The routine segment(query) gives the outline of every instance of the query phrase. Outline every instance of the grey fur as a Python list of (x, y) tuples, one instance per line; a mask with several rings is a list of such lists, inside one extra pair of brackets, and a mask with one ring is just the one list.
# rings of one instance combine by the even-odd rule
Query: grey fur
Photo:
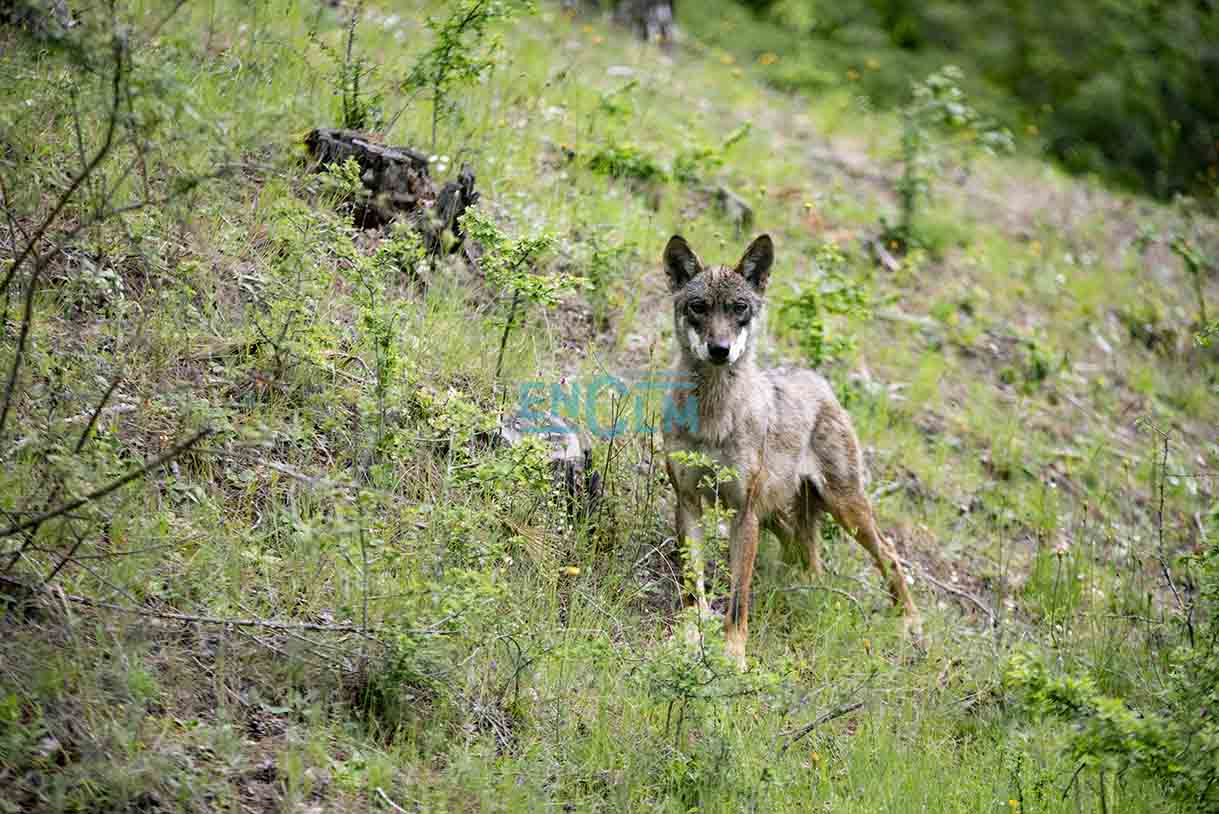
[(820, 572), (816, 525), (826, 510), (868, 550), (904, 614), (908, 630), (919, 636), (919, 614), (909, 594), (901, 564), (889, 542), (878, 532), (864, 487), (864, 468), (859, 443), (849, 417), (824, 378), (812, 370), (793, 368), (760, 369), (755, 362), (756, 338), (765, 322), (765, 292), (774, 255), (772, 240), (763, 234), (750, 245), (736, 267), (705, 267), (680, 235), (671, 238), (663, 255), (673, 299), (678, 374), (692, 383), (694, 388), (674, 395), (679, 414), (685, 414), (685, 399), (697, 398), (697, 427), (666, 427), (665, 452), (681, 450), (706, 454), (720, 466), (734, 468), (739, 477), (712, 490), (699, 486), (706, 472), (667, 459), (669, 475), (677, 496), (676, 522), (679, 539), (689, 539), (695, 581), (690, 599), (705, 612), (701, 516), (703, 503), (716, 501), (734, 511), (730, 548), (732, 590), (724, 627), (729, 647), (743, 668), (751, 581), (759, 528), (771, 529), (786, 546), (804, 547), (810, 573)]

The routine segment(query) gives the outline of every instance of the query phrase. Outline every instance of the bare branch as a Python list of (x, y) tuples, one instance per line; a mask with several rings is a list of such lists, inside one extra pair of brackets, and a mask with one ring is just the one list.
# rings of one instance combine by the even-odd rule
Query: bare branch
[[(86, 606), (149, 618), (214, 625), (228, 627), (249, 627), (283, 631), (310, 631), (332, 633), (356, 634), (372, 641), (379, 641), (373, 634), (381, 632), (377, 627), (366, 629), (361, 625), (349, 624), (333, 624), (283, 621), (251, 618), (228, 618), (160, 611), (124, 606), (100, 601), (81, 596), (57, 592), (57, 595), (68, 601)], [(453, 617), (449, 615), (429, 628), (415, 629), (394, 629), (393, 633), (418, 636), (443, 636), (451, 634), (440, 627)], [(37, 593), (28, 584), (19, 580), (0, 575), (0, 582), (32, 593)]]
[(780, 751), (785, 753), (789, 747), (810, 733), (816, 728), (827, 722), (851, 713), (863, 707), (863, 702), (859, 701), (837, 707), (817, 717), (814, 721), (798, 730), (784, 745)]
[(80, 186), (85, 182), (108, 155), (113, 145), (115, 131), (117, 127), (124, 61), (124, 48), (120, 40), (116, 38), (113, 44), (115, 65), (112, 83), (112, 102), (105, 135), (101, 146), (90, 162), (75, 178), (59, 199), (51, 211), (35, 231), (13, 263), (0, 287), (0, 291), (7, 291), (18, 270), (30, 255), (34, 254), (36, 260), (33, 271), (28, 282), (18, 343), (11, 367), (0, 412), (0, 439), (2, 437), (10, 410), (18, 376), (28, 341), (33, 315), (33, 303), (39, 277), (45, 266), (36, 252), (38, 244)]
[(82, 450), (87, 440), (106, 404), (121, 381), (121, 377), (117, 375), (113, 377), (109, 386), (97, 404), (90, 417), (88, 423), (82, 432), (74, 448), (74, 454), (79, 454)]
[(396, 812), (400, 812), (400, 814), (407, 814), (406, 810), (392, 801), (386, 794), (381, 787), (377, 786), (374, 790), (386, 805), (387, 805)]
[(0, 531), (0, 539), (14, 535), (104, 497), (149, 472), (180, 456), (212, 433), (211, 428), (205, 428), (170, 450), (142, 466), (102, 487), (82, 497)]
[[(993, 628), (995, 624), (995, 614), (984, 602), (975, 596), (963, 590), (943, 582), (930, 575), (926, 570), (919, 568), (919, 576), (936, 587), (947, 593), (970, 602), (984, 613), (988, 618)], [(913, 573), (915, 564), (907, 560), (899, 558), (902, 564)]]

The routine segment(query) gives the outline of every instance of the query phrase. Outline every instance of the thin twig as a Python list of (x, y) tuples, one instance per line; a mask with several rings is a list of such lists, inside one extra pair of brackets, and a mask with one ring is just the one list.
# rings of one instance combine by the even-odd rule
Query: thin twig
[[(362, 563), (362, 613), (361, 624), (365, 637), (367, 636), (368, 622), (369, 590), (368, 591), (369, 577), (368, 571), (369, 567), (366, 534), (363, 522), (361, 522), (359, 533), (359, 540)], [(364, 662), (363, 648), (361, 646), (360, 662)]]
[(45, 590), (53, 581), (58, 574), (69, 562), (73, 561), (79, 549), (84, 545), (87, 535), (77, 533), (76, 529), (69, 522), (68, 527), (76, 538), (75, 542), (69, 550), (60, 560), (43, 580), (39, 588), (40, 591)]
[(165, 453), (142, 466), (81, 498), (42, 513), (30, 519), (0, 531), (0, 539), (12, 536), (32, 527), (43, 523), (106, 496), (129, 483), (179, 456), (212, 433), (211, 428), (205, 428)]
[(115, 375), (106, 391), (99, 400), (77, 442), (73, 450), (74, 454), (79, 454), (82, 450), (87, 440), (106, 404), (118, 386), (121, 380), (121, 376)]
[(382, 789), (381, 787), (376, 787), (375, 791), (385, 804), (387, 805), (395, 811), (401, 814), (407, 814), (406, 810), (399, 806), (390, 799)]
[[(920, 568), (919, 575), (934, 586), (952, 595), (970, 602), (986, 614), (993, 628), (996, 621), (994, 612), (975, 596), (963, 590), (943, 582), (930, 575), (926, 570)], [(898, 558), (904, 566), (912, 571), (914, 564), (904, 559)]]
[(112, 101), (106, 132), (101, 146), (87, 166), (77, 175), (18, 255), (0, 286), (0, 290), (6, 291), (20, 267), (32, 253), (35, 257), (35, 264), (27, 285), (20, 332), (10, 371), (0, 412), (0, 437), (2, 437), (11, 407), (32, 324), (34, 299), (38, 280), (45, 266), (36, 250), (39, 242), (81, 185), (106, 158), (112, 147), (118, 120), (118, 111), (123, 73), (123, 46), (116, 40), (114, 47), (115, 68), (112, 83)]
[[(99, 223), (114, 217), (143, 210), (149, 207), (162, 206), (190, 193), (206, 181), (217, 180), (226, 176), (232, 168), (228, 166), (222, 166), (216, 171), (182, 180), (172, 192), (159, 198), (146, 199), (111, 209), (100, 211), (90, 218), (83, 219), (70, 229), (56, 235), (57, 245), (45, 254), (34, 254), (35, 278), (40, 275), (50, 255), (56, 251), (60, 251), (82, 232)], [(3, 283), (0, 283), (0, 292), (6, 291), (17, 266), (16, 261), (10, 268)], [(22, 261), (36, 240), (41, 238), (42, 234), (36, 234), (30, 241), (22, 255)]]
[[(73, 560), (70, 564), (90, 575), (99, 583), (112, 591), (117, 595), (123, 597), (135, 605), (141, 604), (141, 600), (132, 594), (129, 590), (109, 579), (86, 563), (78, 560)], [(66, 595), (52, 587), (47, 589), (66, 602)]]
[(219, 458), (244, 464), (253, 467), (265, 467), (311, 487), (322, 487), (339, 490), (356, 491), (366, 491), (383, 496), (396, 497), (393, 493), (382, 490), (363, 488), (355, 484), (349, 484), (331, 480), (323, 476), (313, 476), (285, 464), (276, 461), (265, 459), (256, 459), (236, 454), (223, 449), (209, 448), (200, 451), (206, 454)]
[(115, 559), (130, 556), (136, 556), (152, 552), (180, 546), (184, 543), (199, 538), (197, 537), (189, 537), (182, 540), (134, 549), (115, 551), (107, 551), (89, 554), (77, 555), (72, 559), (78, 562), (82, 560), (92, 560)]
[(103, 139), (102, 145), (92, 159), (73, 180), (31, 237), (26, 241), (26, 245), (9, 270), (4, 280), (0, 285), (0, 290), (7, 289), (17, 270), (35, 249), (37, 244), (54, 222), (71, 197), (109, 153), (118, 121), (117, 110), (119, 106), (123, 48), (116, 41), (115, 46), (115, 69), (112, 81), (112, 101), (106, 134)]
[(858, 701), (838, 707), (819, 716), (811, 723), (798, 730), (782, 747), (781, 752), (786, 752), (789, 747), (810, 733), (816, 728), (827, 722), (851, 713), (863, 707), (865, 703)]
[(1080, 763), (1063, 789), (1062, 794), (1062, 799), (1065, 801), (1071, 789), (1075, 784), (1078, 777), (1087, 764), (1085, 763)]
[(1187, 607), (1174, 581), (1169, 568), (1165, 552), (1164, 531), (1164, 515), (1166, 470), (1169, 447), (1169, 434), (1148, 423), (1162, 439), (1162, 456), (1159, 467), (1158, 477), (1159, 495), (1157, 517), (1158, 551), (1157, 556), (1163, 575), (1179, 608), (1183, 615), (1191, 648), (1195, 643), (1195, 636), (1192, 621), (1192, 608)]
[(495, 380), (498, 381), (500, 377), (507, 342), (512, 328), (520, 298), (520, 291), (515, 289), (508, 316), (501, 339), (497, 359), (495, 374)]
[(17, 237), (19, 231), (23, 239), (28, 241), (29, 235), (14, 216), (13, 212), (14, 202), (8, 189), (4, 174), (0, 172), (0, 200), (3, 204), (3, 209), (9, 229), (9, 237), (10, 249), (15, 250), (18, 242)]
[[(254, 627), (287, 632), (305, 630), (332, 633), (358, 634), (374, 641), (380, 641), (372, 634), (380, 632), (378, 628), (369, 628), (367, 633), (361, 625), (294, 622), (272, 620), (227, 618), (159, 611), (122, 606), (72, 594), (59, 594), (63, 599), (91, 607), (145, 617), (230, 627)], [(450, 634), (438, 628), (405, 630), (395, 629), (395, 633), (419, 636), (441, 636)], [(28, 584), (8, 577), (0, 576), (0, 581), (18, 587), (30, 589)]]
[(781, 588), (776, 588), (770, 589), (770, 593), (779, 593), (803, 591), (807, 590), (814, 591), (820, 591), (840, 596), (850, 601), (862, 618), (867, 617), (859, 600), (847, 591), (827, 586), (813, 585), (798, 585)]

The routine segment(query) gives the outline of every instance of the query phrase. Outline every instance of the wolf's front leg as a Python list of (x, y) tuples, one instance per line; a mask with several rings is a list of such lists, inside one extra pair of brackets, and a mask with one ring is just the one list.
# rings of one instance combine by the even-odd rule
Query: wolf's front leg
[(687, 493), (677, 490), (676, 525), (678, 549), (683, 552), (681, 580), (683, 606), (688, 607), (692, 604), (698, 608), (700, 622), (710, 615), (710, 607), (706, 596), (705, 579), (705, 554), (701, 496), (697, 492)]
[(759, 523), (756, 513), (751, 506), (746, 506), (736, 517), (732, 527), (730, 545), (730, 564), (732, 584), (728, 608), (725, 618), (725, 635), (727, 652), (737, 660), (738, 669), (745, 670), (745, 648), (747, 639), (751, 584), (758, 543)]

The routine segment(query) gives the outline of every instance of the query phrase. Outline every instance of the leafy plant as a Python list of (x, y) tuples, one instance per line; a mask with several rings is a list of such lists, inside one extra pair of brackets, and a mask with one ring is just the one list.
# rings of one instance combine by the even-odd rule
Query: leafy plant
[(631, 79), (620, 87), (603, 92), (599, 97), (598, 109), (612, 117), (624, 117), (633, 112), (633, 107), (631, 103), (631, 94), (640, 86), (639, 79)]
[(1198, 322), (1199, 326), (1205, 326), (1208, 322), (1204, 288), (1204, 274), (1212, 265), (1211, 261), (1202, 252), (1199, 246), (1185, 235), (1178, 234), (1173, 236), (1169, 242), (1169, 247), (1182, 261), (1192, 281), (1198, 309)]
[(956, 133), (988, 153), (1010, 152), (1014, 144), (1009, 131), (984, 118), (968, 104), (961, 84), (963, 75), (959, 68), (950, 65), (913, 84), (910, 98), (901, 111), (901, 148), (902, 174), (896, 184), (899, 200), (898, 222), (890, 226), (882, 216), (883, 240), (904, 250), (918, 244), (915, 221), (921, 205), (930, 200), (932, 185), (941, 174), (950, 143), (942, 137), (946, 133)]
[(470, 208), (463, 214), (460, 223), (467, 235), (483, 247), (484, 253), (479, 262), (490, 287), (512, 296), (499, 347), (495, 375), (497, 379), (501, 373), (505, 350), (510, 333), (514, 326), (518, 308), (529, 302), (551, 308), (557, 304), (561, 295), (585, 284), (584, 278), (564, 273), (540, 274), (532, 270), (537, 257), (549, 250), (554, 244), (554, 236), (544, 232), (532, 236), (510, 239), (488, 218), (476, 208)]
[(332, 197), (332, 203), (331, 208), (338, 208), (342, 206), (355, 203), (360, 197), (367, 197), (368, 193), (361, 179), (362, 170), (358, 161), (353, 157), (348, 157), (343, 163), (333, 162), (326, 166), (321, 176), (324, 187)]
[(789, 323), (805, 356), (815, 367), (838, 358), (855, 347), (855, 338), (851, 333), (833, 330), (836, 316), (848, 319), (867, 319), (871, 314), (870, 298), (866, 288), (849, 277), (846, 257), (839, 248), (831, 244), (823, 244), (817, 251), (813, 261), (813, 280), (795, 294), (783, 300), (779, 307), (780, 313)]
[(1019, 385), (1024, 392), (1029, 393), (1034, 391), (1059, 371), (1065, 368), (1067, 364), (1066, 353), (1055, 359), (1056, 354), (1034, 337), (1021, 341), (1018, 351), (1020, 359), (1018, 365), (1005, 367), (999, 371), (999, 379), (1006, 384)]
[(368, 81), (375, 76), (377, 66), (360, 55), (355, 54), (356, 29), (364, 6), (363, 0), (359, 0), (353, 7), (347, 27), (343, 51), (341, 55), (319, 38), (315, 32), (310, 32), (310, 39), (333, 64), (333, 80), (339, 100), (339, 121), (341, 127), (355, 130), (378, 129), (382, 124), (382, 112), (383, 98), (379, 92), (370, 93), (367, 89)]
[(399, 225), (388, 239), (382, 242), (371, 259), (357, 253), (358, 261), (356, 266), (360, 291), (360, 324), (374, 361), (373, 369), (375, 376), (373, 393), (376, 405), (377, 433), (375, 449), (379, 449), (385, 441), (387, 403), (401, 366), (397, 333), (395, 327), (401, 306), (393, 300), (391, 286), (404, 267), (412, 267), (424, 259), (423, 244), (416, 233), (405, 226)]
[(432, 34), (432, 45), (419, 56), (403, 83), (404, 89), (428, 92), (432, 107), (431, 132), (431, 150), (436, 150), (438, 124), (441, 119), (451, 117), (456, 109), (453, 95), (457, 90), (475, 83), (494, 66), (499, 40), (488, 36), (487, 31), (494, 22), (507, 19), (520, 11), (533, 9), (530, 0), (459, 0), (451, 5), (447, 16), (440, 20), (429, 16), (424, 23)]
[(723, 165), (727, 157), (727, 153), (747, 136), (751, 128), (751, 123), (747, 122), (732, 131), (718, 146), (697, 145), (685, 148), (678, 153), (674, 160), (673, 169), (673, 177), (683, 184), (692, 185), (704, 180)]
[(614, 178), (627, 178), (642, 182), (667, 180), (667, 173), (655, 158), (635, 145), (630, 143), (604, 145), (590, 156), (588, 162), (589, 169), (596, 173)]
[(1084, 767), (1121, 774), (1132, 770), (1158, 783), (1185, 811), (1209, 812), (1219, 805), (1219, 723), (1213, 713), (1219, 701), (1219, 653), (1212, 644), (1204, 650), (1183, 648), (1172, 654), (1160, 711), (1136, 707), (1122, 699), (1102, 694), (1088, 676), (1052, 676), (1043, 662), (1024, 656), (1014, 657), (1005, 680), (1022, 694), (1025, 703), (1035, 712), (1064, 720), (1073, 726), (1067, 742), (1070, 756)]
[(637, 256), (638, 250), (634, 242), (614, 243), (604, 240), (600, 233), (594, 231), (585, 238), (591, 249), (586, 262), (589, 296), (599, 329), (608, 327), (611, 312), (622, 305), (622, 289), (626, 285), (625, 274), (629, 261)]
[(1034, 713), (1061, 719), (1073, 726), (1067, 741), (1069, 754), (1083, 766), (1123, 774), (1130, 771), (1143, 775), (1160, 786), (1186, 812), (1214, 811), (1219, 804), (1219, 684), (1219, 541), (1212, 541), (1182, 561), (1197, 592), (1185, 600), (1171, 587), (1178, 601), (1177, 614), (1158, 636), (1171, 637), (1156, 665), (1156, 675), (1135, 686), (1138, 697), (1130, 700), (1103, 694), (1089, 675), (1054, 675), (1041, 659), (1025, 652), (1014, 655), (1004, 678)]

